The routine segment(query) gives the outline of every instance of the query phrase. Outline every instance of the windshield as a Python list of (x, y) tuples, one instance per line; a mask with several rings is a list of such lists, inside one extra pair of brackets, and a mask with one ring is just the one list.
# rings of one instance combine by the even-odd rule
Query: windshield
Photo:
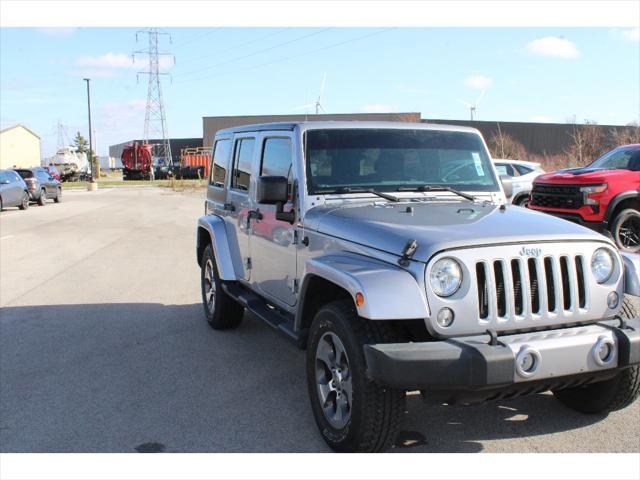
[(417, 189), (426, 185), (445, 186), (459, 190), (476, 191), (499, 191), (499, 186), (493, 172), (488, 155), (479, 135), (472, 133), (431, 130), (387, 129), (322, 129), (306, 131), (304, 139), (307, 168), (308, 193), (327, 193), (333, 190), (344, 191), (344, 186), (359, 189), (368, 188), (380, 191), (391, 191)]
[(635, 171), (640, 171), (640, 148), (618, 148), (604, 155), (592, 163), (588, 168), (606, 169), (610, 170), (617, 169), (625, 169)]

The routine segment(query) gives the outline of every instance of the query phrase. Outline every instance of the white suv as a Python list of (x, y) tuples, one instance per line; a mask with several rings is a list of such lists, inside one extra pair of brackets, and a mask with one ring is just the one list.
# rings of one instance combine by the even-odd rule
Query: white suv
[(506, 159), (494, 159), (495, 168), (501, 177), (507, 177), (511, 179), (512, 183), (513, 194), (510, 198), (511, 203), (515, 205), (526, 207), (529, 201), (529, 197), (532, 190), (532, 184), (534, 179), (540, 175), (546, 173), (541, 167), (539, 163), (518, 160)]

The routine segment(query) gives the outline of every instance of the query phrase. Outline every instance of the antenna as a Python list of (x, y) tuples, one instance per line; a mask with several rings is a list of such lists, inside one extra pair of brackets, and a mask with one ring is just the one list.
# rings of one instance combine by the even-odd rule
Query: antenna
[(153, 28), (136, 32), (136, 41), (139, 34), (147, 34), (149, 44), (148, 49), (134, 52), (132, 59), (137, 54), (147, 55), (149, 62), (148, 70), (137, 74), (149, 76), (143, 140), (143, 144), (148, 144), (150, 138), (154, 137), (160, 139), (160, 143), (155, 145), (156, 156), (167, 166), (172, 166), (172, 157), (161, 85), (160, 77), (168, 74), (160, 71), (159, 59), (163, 56), (172, 56), (169, 52), (159, 52), (159, 36), (166, 35), (171, 42), (170, 35), (156, 28)]

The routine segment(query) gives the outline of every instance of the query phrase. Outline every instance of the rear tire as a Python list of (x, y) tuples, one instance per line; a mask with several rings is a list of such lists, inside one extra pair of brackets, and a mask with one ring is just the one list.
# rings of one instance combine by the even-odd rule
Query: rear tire
[(232, 329), (238, 327), (242, 320), (244, 312), (244, 308), (223, 291), (221, 282), (219, 277), (215, 257), (210, 243), (205, 249), (202, 260), (201, 273), (201, 284), (202, 298), (205, 316), (209, 325), (214, 329), (219, 330)]
[(381, 386), (367, 378), (363, 345), (392, 341), (394, 337), (389, 325), (385, 322), (372, 322), (359, 317), (351, 300), (341, 300), (327, 304), (319, 310), (314, 319), (310, 330), (307, 351), (307, 375), (308, 391), (315, 420), (326, 443), (334, 450), (340, 452), (379, 452), (390, 448), (397, 435), (404, 411), (406, 392)]
[(58, 188), (56, 197), (54, 199), (54, 203), (60, 203), (62, 200), (62, 189), (60, 188)]
[(29, 196), (27, 192), (23, 192), (23, 195), (21, 203), (19, 206), (20, 211), (21, 210), (25, 210), (28, 209), (29, 205)]
[(610, 229), (611, 233), (618, 248), (623, 251), (633, 253), (640, 253), (640, 212), (633, 208), (629, 208), (623, 210), (617, 214), (612, 223)]
[[(640, 366), (636, 365), (625, 369), (618, 373), (615, 377), (608, 380), (577, 387), (553, 391), (556, 398), (569, 408), (585, 414), (605, 414), (628, 407), (640, 394)], [(636, 317), (635, 310), (629, 299), (625, 298), (620, 316), (628, 319)]]
[(38, 205), (40, 206), (44, 206), (46, 203), (46, 192), (43, 188), (40, 193), (40, 195), (37, 201)]

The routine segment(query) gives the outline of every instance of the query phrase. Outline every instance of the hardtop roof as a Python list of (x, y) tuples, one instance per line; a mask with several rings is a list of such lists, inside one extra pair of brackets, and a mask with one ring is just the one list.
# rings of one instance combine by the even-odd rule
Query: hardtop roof
[(277, 122), (269, 123), (244, 125), (222, 129), (216, 132), (216, 136), (247, 132), (274, 131), (292, 131), (298, 127), (304, 130), (317, 129), (358, 129), (362, 128), (431, 130), (452, 131), (474, 133), (481, 134), (477, 129), (470, 127), (428, 123), (377, 121), (363, 121), (310, 121), (288, 122)]

